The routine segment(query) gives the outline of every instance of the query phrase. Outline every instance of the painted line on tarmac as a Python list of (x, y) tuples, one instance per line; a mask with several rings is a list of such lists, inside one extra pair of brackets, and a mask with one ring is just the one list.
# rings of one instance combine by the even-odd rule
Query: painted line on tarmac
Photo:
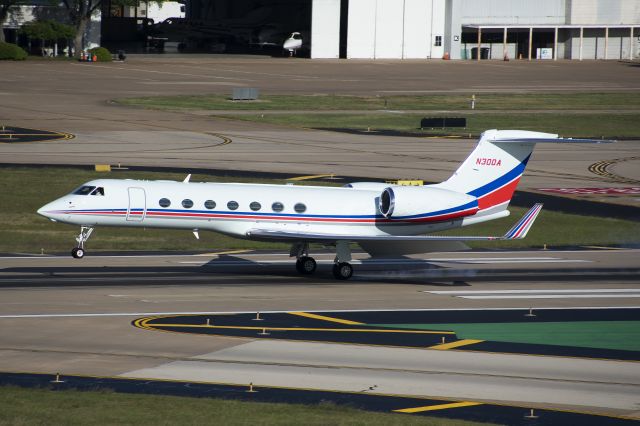
[(483, 342), (485, 340), (469, 339), (462, 339), (453, 342), (436, 345), (429, 347), (428, 349), (442, 350), (446, 350)]
[(541, 289), (530, 289), (526, 290), (492, 290), (484, 291), (480, 290), (476, 291), (423, 291), (423, 292), (432, 294), (453, 296), (459, 298), (475, 300), (506, 299), (561, 299), (584, 298), (636, 298), (640, 297), (640, 289)]
[(497, 290), (475, 291), (429, 291), (429, 293), (438, 294), (458, 295), (467, 294), (527, 294), (550, 293), (623, 293), (627, 292), (634, 293), (640, 293), (640, 289), (631, 289), (621, 288), (615, 289), (538, 289), (516, 290)]
[(160, 330), (164, 328), (192, 328), (215, 329), (242, 330), (252, 330), (265, 332), (272, 331), (308, 331), (331, 332), (378, 333), (401, 334), (418, 334), (455, 335), (455, 332), (449, 331), (415, 330), (393, 329), (351, 329), (315, 328), (293, 327), (254, 326), (240, 326), (236, 325), (228, 326), (221, 326), (202, 324), (185, 324), (171, 323), (149, 324), (149, 322), (159, 318), (153, 317), (151, 318), (144, 318), (140, 323), (142, 328)]
[(350, 325), (364, 325), (364, 323), (348, 320), (320, 315), (315, 314), (306, 312), (288, 312), (289, 314), (294, 315), (315, 319), (331, 322), (333, 322)]
[(328, 177), (332, 178), (335, 177), (335, 174), (320, 174), (318, 175), (314, 175), (300, 176), (288, 178), (285, 180), (294, 181), (301, 181), (319, 178), (324, 178)]
[(523, 295), (479, 296), (455, 296), (463, 299), (476, 300), (488, 300), (511, 299), (574, 299), (581, 298), (585, 299), (592, 298), (640, 298), (640, 294), (630, 293), (621, 293), (617, 294), (574, 294), (570, 295), (566, 294), (562, 295), (556, 294)]
[(434, 405), (409, 408), (393, 410), (394, 412), (403, 413), (416, 413), (428, 411), (433, 411), (446, 409), (466, 407), (472, 406), (483, 405), (483, 403), (470, 401), (462, 401), (464, 402), (451, 403)]
[[(249, 314), (256, 314), (255, 310), (250, 311), (203, 311), (161, 312), (125, 312), (103, 313), (84, 313), (62, 314), (14, 314), (0, 315), (0, 319), (25, 318), (56, 318), (79, 317), (103, 317), (136, 316), (160, 316), (183, 315), (208, 315)], [(300, 311), (309, 312), (334, 313), (383, 312), (441, 312), (454, 311), (459, 312), (482, 311), (507, 311), (512, 310), (528, 312), (529, 308), (518, 307), (509, 307), (467, 308), (450, 308), (408, 309), (369, 309), (347, 310), (313, 310), (305, 309)], [(539, 307), (535, 308), (536, 311), (545, 310), (596, 310), (621, 309), (640, 309), (640, 305), (636, 306), (593, 306), (571, 307)], [(271, 314), (288, 313), (291, 311), (262, 311), (261, 309), (260, 314)]]

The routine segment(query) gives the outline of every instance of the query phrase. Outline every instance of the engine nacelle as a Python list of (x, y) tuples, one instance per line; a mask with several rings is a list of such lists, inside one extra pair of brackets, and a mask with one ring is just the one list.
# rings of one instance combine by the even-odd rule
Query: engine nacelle
[(461, 193), (435, 187), (415, 186), (394, 186), (385, 188), (380, 196), (379, 203), (380, 212), (387, 218), (396, 219), (403, 219), (421, 221), (436, 221), (449, 220), (475, 214), (479, 209), (476, 197)]

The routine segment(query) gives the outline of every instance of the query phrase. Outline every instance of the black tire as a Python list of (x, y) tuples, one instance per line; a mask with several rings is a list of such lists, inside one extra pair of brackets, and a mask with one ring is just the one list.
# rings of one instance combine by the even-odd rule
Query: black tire
[(76, 247), (72, 249), (71, 253), (74, 258), (80, 259), (84, 257), (85, 253), (84, 249), (77, 247)]
[(351, 278), (353, 274), (353, 267), (349, 263), (345, 262), (334, 264), (333, 269), (333, 274), (336, 279), (347, 280)]
[(305, 275), (309, 275), (314, 273), (316, 269), (317, 265), (315, 260), (311, 257), (303, 256), (296, 261), (296, 268), (299, 273)]

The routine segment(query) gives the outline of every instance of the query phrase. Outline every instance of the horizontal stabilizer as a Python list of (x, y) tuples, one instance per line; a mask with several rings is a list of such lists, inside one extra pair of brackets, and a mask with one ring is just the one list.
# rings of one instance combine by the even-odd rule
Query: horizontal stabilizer
[(490, 140), (490, 142), (495, 144), (510, 143), (593, 143), (597, 144), (606, 143), (612, 143), (617, 142), (616, 140), (594, 139), (565, 138), (564, 138), (512, 138), (508, 139), (498, 139)]
[(329, 243), (334, 243), (338, 241), (364, 242), (369, 241), (393, 241), (398, 242), (403, 241), (407, 242), (416, 241), (469, 241), (506, 240), (521, 239), (525, 237), (540, 212), (542, 208), (542, 204), (535, 204), (524, 216), (519, 222), (515, 225), (503, 236), (404, 236), (388, 235), (372, 236), (311, 233), (291, 231), (286, 231), (262, 229), (253, 229), (247, 232), (247, 237), (269, 241), (311, 241)]

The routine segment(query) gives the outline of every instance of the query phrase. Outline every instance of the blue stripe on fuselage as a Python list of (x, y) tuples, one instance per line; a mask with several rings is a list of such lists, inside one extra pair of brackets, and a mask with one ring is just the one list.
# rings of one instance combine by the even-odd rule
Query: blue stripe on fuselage
[(501, 187), (510, 182), (514, 179), (518, 177), (523, 173), (530, 158), (531, 154), (529, 154), (520, 164), (515, 167), (510, 171), (493, 181), (474, 190), (467, 193), (469, 195), (479, 198)]

